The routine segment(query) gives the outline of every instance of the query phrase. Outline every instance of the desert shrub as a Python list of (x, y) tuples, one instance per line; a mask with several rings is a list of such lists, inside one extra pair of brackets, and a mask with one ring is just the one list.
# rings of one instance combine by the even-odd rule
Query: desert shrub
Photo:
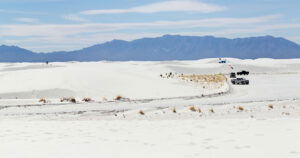
[(76, 99), (74, 98), (70, 98), (69, 102), (76, 103)]
[(214, 109), (211, 108), (210, 110), (209, 108), (209, 112), (214, 113), (215, 113)]
[(197, 110), (200, 114), (202, 111), (199, 107)]
[(90, 98), (83, 98), (82, 101), (87, 102), (91, 102), (94, 101)]
[(189, 107), (189, 111), (190, 110), (194, 112), (198, 111), (197, 110), (194, 106)]
[(64, 102), (68, 100), (67, 98), (63, 97), (64, 98), (60, 98), (60, 102)]
[(125, 101), (130, 101), (130, 99), (129, 98), (125, 98), (125, 97), (118, 95), (120, 96), (117, 96), (113, 99), (117, 101), (122, 101), (120, 100)]
[(122, 100), (124, 98), (121, 96), (117, 96), (116, 95), (115, 100)]
[(145, 112), (141, 110), (139, 112), (140, 115), (145, 115)]
[(194, 75), (184, 75), (178, 76), (183, 80), (199, 83), (199, 82), (202, 83), (224, 83), (222, 82), (226, 81), (226, 77), (225, 76), (220, 74), (210, 75), (203, 75), (197, 74), (199, 75), (192, 74)]
[(67, 98), (63, 97), (65, 98), (61, 98), (60, 101), (61, 102), (66, 102), (64, 101), (69, 102), (76, 103), (76, 99), (72, 97)]
[(244, 107), (240, 106), (239, 106), (236, 108), (240, 111), (244, 111)]
[(39, 98), (39, 102), (44, 103), (46, 103), (47, 102), (45, 98), (41, 98), (40, 100)]
[(267, 105), (269, 109), (273, 109), (274, 108), (272, 104), (269, 104)]
[(175, 106), (172, 110), (173, 113), (177, 113)]

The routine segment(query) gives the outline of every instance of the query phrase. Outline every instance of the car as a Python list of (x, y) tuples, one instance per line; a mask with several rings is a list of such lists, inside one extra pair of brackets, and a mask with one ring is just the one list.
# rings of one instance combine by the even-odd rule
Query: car
[(219, 63), (226, 63), (226, 60), (220, 60)]
[(236, 73), (235, 72), (231, 72), (230, 74), (230, 78), (236, 78)]
[(237, 84), (238, 85), (248, 85), (249, 84), (249, 80), (248, 80), (244, 78), (234, 78), (236, 79), (231, 79), (231, 83), (235, 85)]
[(243, 71), (237, 72), (237, 75), (249, 75), (249, 71), (241, 70)]

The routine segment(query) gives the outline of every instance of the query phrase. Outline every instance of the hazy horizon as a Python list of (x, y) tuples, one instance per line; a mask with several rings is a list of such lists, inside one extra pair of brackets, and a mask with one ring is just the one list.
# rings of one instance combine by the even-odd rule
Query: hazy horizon
[(297, 7), (300, 3), (298, 0), (289, 0), (285, 1), (277, 0), (248, 0), (244, 1), (232, 0), (226, 0), (222, 1), (214, 0), (148, 0), (100, 1), (92, 0), (88, 1), (72, 0), (0, 0), (0, 11), (1, 15), (0, 28), (0, 44), (11, 45), (15, 45), (36, 52), (47, 52), (76, 50), (115, 39), (126, 40), (132, 40), (147, 37), (156, 37), (168, 34), (201, 36), (208, 35), (230, 38), (247, 37), (270, 35), (278, 37), (282, 37), (300, 44), (299, 30), (300, 26), (299, 11)]
[[(142, 37), (137, 39), (127, 40), (118, 39), (114, 39), (107, 41), (105, 41), (101, 43), (97, 43), (90, 45), (81, 48), (75, 49), (70, 48), (69, 50), (58, 50), (46, 52), (38, 52), (28, 49), (21, 47), (17, 45), (8, 45), (0, 44), (0, 46), (9, 46), (22, 48), (33, 52), (36, 53), (49, 53), (62, 52), (66, 52), (77, 51), (82, 49), (91, 47), (96, 45), (103, 44), (116, 40), (119, 40), (129, 42), (136, 40), (138, 40), (146, 38), (157, 38), (170, 35), (171, 36), (192, 36), (194, 35), (183, 35), (173, 34), (175, 35), (169, 34), (165, 34), (165, 35), (154, 37)], [(283, 38), (292, 42), (296, 43), (298, 45), (300, 44), (296, 42), (285, 38), (284, 37), (280, 37), (269, 35), (256, 36), (246, 37), (241, 37), (229, 38), (217, 36), (209, 35), (204, 35), (202, 36), (194, 36), (196, 37), (203, 37), (210, 36), (216, 38), (220, 38), (233, 39), (246, 38), (261, 37), (270, 36), (276, 38)]]

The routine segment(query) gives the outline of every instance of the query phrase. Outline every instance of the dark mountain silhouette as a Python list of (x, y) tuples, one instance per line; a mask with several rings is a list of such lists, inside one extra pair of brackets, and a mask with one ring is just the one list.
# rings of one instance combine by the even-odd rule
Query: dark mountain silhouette
[(245, 59), (266, 58), (284, 59), (293, 58), (300, 58), (300, 45), (285, 39), (267, 36), (231, 39), (223, 38), (219, 38), (211, 36), (202, 36), (204, 37), (192, 36), (166, 35), (165, 36), (154, 38), (144, 38), (131, 41), (115, 40), (101, 44), (96, 45), (76, 51), (64, 52), (42, 53), (36, 53), (14, 46), (0, 46), (0, 62), (33, 62), (56, 61), (97, 61), (101, 60), (122, 61), (150, 61), (173, 60), (191, 60), (205, 58), (229, 57)]

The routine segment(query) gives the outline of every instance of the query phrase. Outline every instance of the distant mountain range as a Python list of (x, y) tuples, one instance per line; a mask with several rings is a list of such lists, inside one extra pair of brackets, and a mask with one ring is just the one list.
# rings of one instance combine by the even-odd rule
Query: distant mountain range
[(284, 59), (293, 58), (300, 58), (300, 45), (286, 39), (269, 36), (242, 38), (231, 39), (223, 38), (219, 38), (211, 36), (202, 36), (204, 37), (193, 36), (165, 35), (165, 36), (154, 38), (144, 38), (131, 41), (115, 40), (101, 44), (96, 45), (79, 50), (67, 52), (37, 53), (21, 48), (14, 46), (8, 46), (4, 45), (0, 46), (0, 62), (43, 62), (48, 61), (52, 62), (73, 61), (98, 61), (102, 60), (119, 61), (151, 61), (174, 60), (192, 60), (206, 58), (210, 58), (229, 57), (245, 59), (266, 58)]

